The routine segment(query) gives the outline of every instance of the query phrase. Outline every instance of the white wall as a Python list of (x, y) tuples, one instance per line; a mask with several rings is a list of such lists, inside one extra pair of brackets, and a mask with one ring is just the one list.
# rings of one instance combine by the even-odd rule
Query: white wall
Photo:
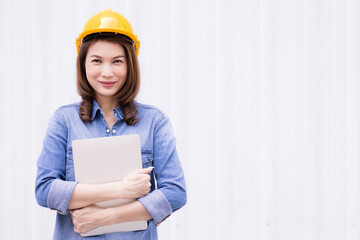
[(49, 117), (58, 106), (79, 100), (75, 87), (75, 39), (90, 16), (109, 7), (120, 12), (127, 17), (141, 40), (140, 59), (142, 78), (142, 88), (138, 100), (158, 106), (170, 116), (178, 139), (178, 148), (185, 172), (188, 189), (188, 204), (159, 227), (160, 239), (180, 240), (187, 239), (315, 240), (354, 240), (360, 238), (359, 177), (360, 99), (360, 0), (209, 0), (155, 1), (37, 0), (1, 0), (0, 5), (0, 133), (0, 239), (51, 239), (54, 223), (54, 212), (37, 206), (34, 196), (34, 184), (37, 160)]

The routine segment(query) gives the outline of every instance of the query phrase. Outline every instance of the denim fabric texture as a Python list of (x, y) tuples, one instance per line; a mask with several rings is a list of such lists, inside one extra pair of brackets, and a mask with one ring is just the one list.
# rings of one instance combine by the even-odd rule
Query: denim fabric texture
[[(55, 111), (49, 122), (45, 138), (43, 142), (43, 148), (37, 163), (37, 172), (35, 194), (37, 202), (41, 206), (56, 210), (57, 214), (53, 239), (57, 240), (94, 239), (122, 240), (157, 239), (157, 225), (174, 212), (186, 204), (186, 191), (184, 175), (176, 148), (176, 143), (171, 124), (167, 116), (154, 106), (136, 103), (138, 111), (137, 117), (139, 121), (133, 126), (128, 126), (123, 120), (123, 113), (120, 107), (113, 108), (113, 115), (117, 121), (110, 130), (107, 124), (104, 115), (97, 102), (93, 102), (92, 123), (84, 123), (79, 116), (80, 103), (64, 106)], [(150, 213), (153, 219), (148, 222), (148, 229), (140, 231), (115, 233), (83, 238), (80, 234), (74, 232), (72, 220), (67, 208), (76, 185), (72, 153), (72, 140), (101, 137), (109, 137), (129, 134), (136, 134), (140, 135), (142, 162), (143, 168), (154, 166), (151, 182), (151, 192), (146, 196), (138, 199)]]

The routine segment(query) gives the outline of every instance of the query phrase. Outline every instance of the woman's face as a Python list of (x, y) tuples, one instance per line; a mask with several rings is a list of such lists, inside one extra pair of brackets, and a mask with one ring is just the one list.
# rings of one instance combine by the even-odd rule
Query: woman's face
[(124, 49), (121, 45), (114, 43), (99, 40), (90, 46), (85, 60), (85, 64), (86, 76), (90, 84), (95, 91), (96, 97), (101, 99), (108, 98), (112, 98), (121, 88), (124, 84), (126, 80), (127, 76), (127, 61)]

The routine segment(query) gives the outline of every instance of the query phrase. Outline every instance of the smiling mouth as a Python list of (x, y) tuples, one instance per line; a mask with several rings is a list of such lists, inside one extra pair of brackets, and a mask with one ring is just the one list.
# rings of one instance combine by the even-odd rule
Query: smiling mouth
[(105, 87), (110, 87), (114, 85), (115, 83), (116, 82), (104, 81), (98, 81)]

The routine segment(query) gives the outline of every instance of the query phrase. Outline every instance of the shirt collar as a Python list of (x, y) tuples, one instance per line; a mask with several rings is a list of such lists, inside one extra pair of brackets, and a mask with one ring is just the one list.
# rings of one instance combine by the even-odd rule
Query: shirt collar
[[(95, 99), (93, 102), (92, 120), (93, 121), (96, 116), (97, 113), (99, 112), (103, 115), (102, 111), (99, 105)], [(114, 117), (119, 120), (122, 120), (124, 118), (124, 114), (120, 106), (117, 106), (117, 107), (113, 109), (114, 113), (117, 113), (113, 115), (115, 116)]]
[(92, 118), (92, 122), (96, 116), (97, 112), (102, 110), (100, 108), (100, 107), (97, 102), (98, 101), (94, 100), (93, 103)]
[(115, 118), (119, 120), (123, 120), (124, 116), (123, 112), (120, 106), (116, 106), (118, 107), (114, 108), (114, 110), (116, 114), (115, 113)]

